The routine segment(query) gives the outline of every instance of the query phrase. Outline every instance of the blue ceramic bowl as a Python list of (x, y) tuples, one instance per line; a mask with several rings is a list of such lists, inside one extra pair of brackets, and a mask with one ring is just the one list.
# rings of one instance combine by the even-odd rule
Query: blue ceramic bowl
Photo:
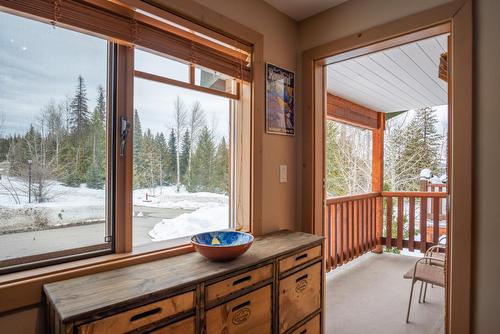
[(253, 243), (254, 237), (250, 234), (244, 232), (232, 231), (216, 231), (212, 232), (206, 232), (195, 235), (190, 239), (196, 251), (210, 260), (220, 262), (233, 260), (247, 251)]

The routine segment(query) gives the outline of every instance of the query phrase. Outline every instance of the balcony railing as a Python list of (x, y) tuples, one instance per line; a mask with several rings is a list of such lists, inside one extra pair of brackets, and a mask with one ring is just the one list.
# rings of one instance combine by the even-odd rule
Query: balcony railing
[(328, 239), (327, 249), (328, 253), (327, 266), (332, 269), (349, 261), (373, 249), (377, 245), (376, 234), (376, 216), (377, 218), (376, 206), (377, 198), (380, 198), (380, 193), (369, 193), (365, 194), (349, 196), (344, 196), (327, 199), (326, 203), (327, 207), (327, 227)]
[(395, 192), (369, 193), (358, 195), (334, 197), (326, 200), (326, 206), (327, 260), (327, 269), (333, 269), (379, 246), (380, 250), (384, 246), (390, 249), (407, 249), (411, 251), (419, 250), (424, 252), (433, 245), (437, 244), (441, 235), (446, 234), (447, 222), (447, 192), (439, 192), (434, 190), (430, 192)]
[(410, 251), (419, 250), (424, 253), (430, 246), (437, 244), (440, 236), (446, 233), (447, 221), (446, 209), (447, 205), (447, 194), (443, 192), (383, 192), (382, 196), (384, 199), (384, 212), (385, 232), (381, 242), (387, 247), (395, 247), (400, 250), (406, 248)]

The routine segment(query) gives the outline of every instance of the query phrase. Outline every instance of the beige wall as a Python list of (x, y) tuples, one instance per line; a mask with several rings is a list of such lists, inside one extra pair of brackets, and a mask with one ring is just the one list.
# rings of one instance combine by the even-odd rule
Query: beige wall
[(475, 186), (475, 207), (473, 231), (474, 235), (473, 274), (473, 325), (474, 333), (500, 333), (500, 244), (499, 240), (500, 232), (500, 145), (500, 75), (500, 0), (476, 0), (475, 25), (475, 122), (474, 126), (475, 136), (474, 182)]
[[(262, 222), (258, 221), (258, 216), (256, 223), (261, 225), (263, 233), (269, 232), (281, 229), (295, 229), (297, 222), (297, 172), (296, 155), (298, 150), (299, 134), (294, 137), (268, 134), (264, 133), (263, 129), (256, 129), (257, 136), (262, 136), (263, 147), (262, 152), (262, 165), (253, 167), (262, 171), (262, 191), (259, 200), (262, 207)], [(298, 24), (288, 17), (261, 0), (195, 0), (204, 6), (213, 10), (228, 18), (262, 34), (264, 42), (264, 62), (269, 62), (295, 72), (297, 67), (297, 32)], [(283, 164), (288, 166), (288, 183), (279, 183), (279, 167)], [(257, 64), (257, 66), (264, 66), (264, 64)]]
[(300, 22), (298, 39), (299, 45), (301, 51), (347, 36), (358, 33), (370, 28), (413, 14), (417, 13), (444, 3), (451, 2), (451, 0), (350, 0), (338, 6), (305, 20)]

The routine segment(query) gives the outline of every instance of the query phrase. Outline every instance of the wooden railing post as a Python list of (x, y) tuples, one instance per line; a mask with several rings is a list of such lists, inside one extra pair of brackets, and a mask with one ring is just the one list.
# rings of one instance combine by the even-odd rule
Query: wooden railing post
[[(385, 118), (385, 114), (379, 112), (378, 117), (379, 117), (378, 128), (372, 131), (372, 191), (381, 193), (383, 191), (384, 157), (384, 140)], [(375, 230), (376, 246), (373, 251), (376, 253), (382, 253), (383, 249), (382, 244), (383, 218), (383, 197), (379, 195), (376, 199), (375, 218)]]
[(375, 200), (381, 196), (381, 193), (372, 193), (334, 197), (326, 199), (327, 213), (326, 223), (328, 224), (326, 230), (327, 240), (326, 255), (327, 263), (326, 270), (331, 270), (348, 262), (374, 249), (376, 243), (374, 231), (375, 229)]

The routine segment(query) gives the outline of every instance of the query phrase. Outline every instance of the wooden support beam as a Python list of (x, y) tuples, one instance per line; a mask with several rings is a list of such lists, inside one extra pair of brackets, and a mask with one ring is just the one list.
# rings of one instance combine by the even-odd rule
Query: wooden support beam
[(380, 128), (380, 113), (355, 103), (337, 96), (327, 93), (327, 119), (331, 119), (340, 122), (372, 130)]
[[(381, 113), (378, 113), (378, 120), (379, 128), (372, 130), (372, 192), (383, 192), (384, 158), (384, 136), (385, 114)], [(375, 215), (375, 223), (376, 227), (375, 230), (376, 246), (373, 252), (382, 253), (382, 243), (383, 221), (383, 197), (377, 197), (376, 200)]]

